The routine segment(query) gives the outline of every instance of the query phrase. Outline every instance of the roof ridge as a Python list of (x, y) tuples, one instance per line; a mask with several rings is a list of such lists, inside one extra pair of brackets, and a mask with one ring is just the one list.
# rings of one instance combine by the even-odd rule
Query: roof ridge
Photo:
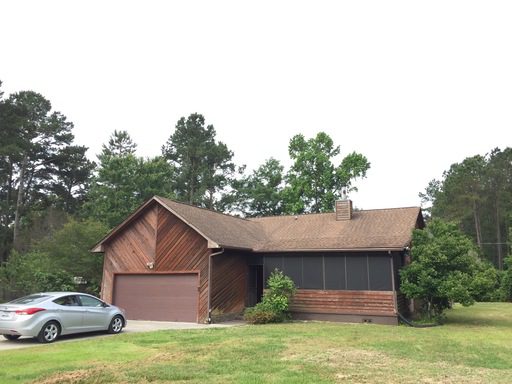
[(299, 216), (303, 216), (322, 215), (333, 214), (336, 212), (332, 211), (330, 212), (313, 212), (309, 213), (293, 214), (276, 215), (270, 216), (262, 216), (250, 217), (249, 220), (258, 219), (275, 218), (288, 217)]
[(409, 206), (405, 207), (398, 207), (382, 208), (366, 209), (354, 210), (354, 212), (362, 212), (371, 211), (388, 210), (392, 210), (407, 209), (411, 209), (413, 208), (418, 209), (422, 208), (419, 206)]
[(221, 215), (231, 218), (242, 220), (246, 222), (251, 222), (251, 220), (237, 216), (236, 216), (222, 212), (215, 210), (210, 209), (193, 205), (189, 203), (179, 201), (171, 199), (156, 195), (155, 197), (159, 199), (171, 201), (171, 202), (202, 210)]
[[(315, 212), (295, 214), (278, 215), (270, 216), (263, 216), (251, 217), (247, 220), (259, 219), (278, 218), (284, 217), (305, 216), (320, 215), (335, 214), (335, 211), (328, 212)], [(391, 210), (410, 209), (414, 208), (417, 209), (421, 209), (421, 206), (410, 206), (406, 207), (397, 207), (385, 208), (363, 209), (354, 209), (353, 212), (354, 213), (373, 211)]]

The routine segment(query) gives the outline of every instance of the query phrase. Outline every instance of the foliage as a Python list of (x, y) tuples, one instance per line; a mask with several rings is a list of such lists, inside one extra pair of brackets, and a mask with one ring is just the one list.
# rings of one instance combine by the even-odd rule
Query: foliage
[(120, 156), (132, 154), (135, 154), (137, 148), (137, 144), (133, 142), (131, 137), (128, 132), (124, 130), (120, 131), (114, 130), (114, 132), (110, 137), (107, 145), (103, 144), (102, 147), (102, 152), (100, 156)]
[(222, 199), (235, 176), (236, 168), (232, 160), (233, 154), (224, 143), (216, 140), (216, 132), (212, 124), (205, 127), (205, 119), (201, 114), (193, 113), (186, 120), (184, 116), (177, 122), (175, 130), (166, 143), (162, 148), (162, 153), (172, 166), (175, 171), (174, 190), (177, 199), (196, 205), (212, 209), (218, 207)]
[(34, 277), (35, 273), (44, 274), (49, 274), (52, 270), (52, 264), (50, 256), (46, 253), (37, 251), (28, 252), (23, 255), (14, 250), (10, 256), (8, 261), (1, 266), (0, 271), (2, 278), (2, 283), (8, 291), (17, 293), (20, 296), (28, 293), (41, 291), (37, 281)]
[(466, 158), (460, 163), (453, 164), (450, 169), (444, 172), (442, 180), (432, 180), (420, 196), (424, 204), (431, 205), (430, 209), (432, 217), (445, 219), (458, 222), (465, 233), (473, 238), (484, 256), (499, 268), (503, 269), (503, 260), (506, 253), (506, 245), (510, 240), (508, 234), (512, 212), (512, 148), (507, 148), (503, 150), (496, 148), (483, 157), (479, 155)]
[(481, 302), (490, 302), (503, 301), (506, 299), (502, 289), (504, 271), (497, 270), (490, 262), (477, 260), (475, 273), (471, 284), (472, 294), (475, 300)]
[[(39, 292), (50, 291), (76, 291), (81, 288), (74, 282), (73, 276), (67, 272), (63, 271), (59, 271), (43, 272), (39, 270), (34, 272), (34, 284), (37, 288), (30, 292), (41, 291)], [(93, 289), (92, 293), (98, 294), (98, 289)]]
[(501, 287), (503, 298), (504, 300), (508, 301), (512, 301), (512, 255), (508, 256), (505, 260), (505, 271), (504, 269), (502, 280)]
[(51, 206), (59, 207), (69, 213), (77, 212), (85, 193), (89, 176), (94, 164), (85, 157), (86, 147), (73, 145), (74, 136), (72, 132), (73, 124), (61, 113), (52, 111), (51, 103), (41, 95), (30, 90), (11, 94), (7, 99), (0, 98), (0, 182), (0, 224), (3, 243), (0, 252), (0, 260), (5, 260), (12, 244), (18, 249), (24, 248), (19, 239), (20, 230), (27, 222), (27, 218), (35, 211), (42, 211)]
[(109, 141), (109, 146), (104, 146), (98, 158), (100, 162), (99, 167), (91, 185), (84, 208), (84, 215), (105, 223), (110, 229), (119, 224), (141, 204), (146, 200), (155, 195), (167, 197), (171, 196), (173, 173), (171, 168), (162, 157), (147, 159), (138, 157), (133, 154), (135, 147), (126, 131), (115, 131)]
[[(512, 301), (512, 244), (509, 244), (509, 253), (508, 257), (504, 260), (505, 269), (503, 272), (501, 283), (501, 293), (504, 300), (508, 301)], [(512, 227), (509, 230), (509, 239), (512, 239)], [(512, 216), (511, 219), (512, 221)]]
[(284, 168), (278, 160), (271, 158), (267, 160), (250, 175), (243, 177), (238, 181), (234, 181), (235, 195), (235, 200), (238, 204), (234, 204), (236, 210), (243, 212), (245, 216), (251, 217), (256, 216), (270, 216), (282, 214), (284, 209), (282, 192), (284, 180), (283, 173)]
[(257, 324), (281, 322), (285, 320), (289, 315), (288, 311), (290, 301), (296, 291), (295, 286), (292, 280), (282, 272), (276, 269), (269, 277), (267, 282), (268, 288), (264, 293), (262, 301), (251, 308), (247, 308), (244, 314), (245, 320), (253, 324)]
[[(106, 226), (98, 222), (87, 220), (82, 222), (71, 220), (61, 228), (34, 246), (30, 251), (23, 253), (13, 252), (8, 261), (0, 269), (5, 285), (10, 291), (27, 293), (39, 291), (77, 289), (97, 294), (100, 286), (102, 273), (103, 259), (102, 255), (90, 252), (91, 247), (103, 237), (107, 231)], [(88, 282), (82, 286), (76, 286), (72, 278), (76, 276), (82, 277)]]
[(332, 211), (336, 199), (341, 197), (342, 189), (355, 190), (351, 183), (358, 177), (365, 177), (370, 164), (364, 156), (355, 152), (346, 156), (337, 167), (333, 164), (333, 159), (340, 154), (340, 146), (335, 147), (332, 139), (325, 132), (319, 132), (316, 137), (306, 140), (302, 134), (295, 135), (289, 142), (289, 154), (293, 163), (286, 177), (287, 185), (283, 192), (285, 203), (285, 212), (290, 213), (319, 212)]
[(412, 258), (411, 264), (401, 270), (401, 291), (409, 298), (421, 299), (425, 303), (424, 311), (430, 317), (440, 318), (452, 302), (458, 302), (466, 306), (473, 304), (477, 298), (488, 290), (493, 283), (491, 270), (477, 259), (477, 252), (472, 241), (459, 230), (456, 224), (433, 219), (424, 230), (414, 230), (413, 235), (411, 254)]

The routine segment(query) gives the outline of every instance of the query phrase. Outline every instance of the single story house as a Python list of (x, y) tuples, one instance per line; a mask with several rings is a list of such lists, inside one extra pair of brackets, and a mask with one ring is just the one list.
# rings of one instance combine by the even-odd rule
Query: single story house
[(225, 315), (239, 313), (261, 300), (266, 279), (276, 267), (292, 278), (298, 289), (291, 308), (293, 318), (392, 324), (398, 323), (398, 312), (407, 311), (407, 304), (400, 292), (399, 269), (405, 264), (413, 230), (425, 226), (420, 207), (367, 210), (353, 210), (351, 200), (337, 200), (334, 212), (327, 213), (253, 218), (240, 218), (155, 196), (146, 202), (95, 246), (92, 251), (105, 253), (101, 295), (103, 299), (125, 309), (129, 319), (201, 322), (211, 321), (212, 315)]

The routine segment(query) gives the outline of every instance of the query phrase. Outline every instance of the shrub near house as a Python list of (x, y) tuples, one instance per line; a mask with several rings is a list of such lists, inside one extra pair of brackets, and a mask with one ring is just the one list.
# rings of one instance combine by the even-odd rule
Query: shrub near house
[(290, 316), (289, 311), (290, 301), (296, 290), (294, 283), (288, 276), (286, 276), (280, 271), (276, 269), (270, 276), (267, 282), (268, 288), (264, 294), (261, 302), (250, 308), (247, 308), (244, 314), (244, 319), (250, 323), (257, 324), (282, 322)]
[(458, 302), (465, 306), (472, 305), (484, 292), (490, 292), (496, 283), (495, 274), (492, 273), (493, 267), (481, 261), (478, 257), (478, 253), (471, 239), (464, 235), (458, 228), (456, 224), (434, 219), (427, 226), (424, 230), (417, 230), (413, 231), (412, 263), (405, 268), (401, 270), (401, 290), (408, 298), (421, 299), (424, 304), (423, 312), (430, 318), (441, 319), (445, 309), (449, 308), (452, 302)]

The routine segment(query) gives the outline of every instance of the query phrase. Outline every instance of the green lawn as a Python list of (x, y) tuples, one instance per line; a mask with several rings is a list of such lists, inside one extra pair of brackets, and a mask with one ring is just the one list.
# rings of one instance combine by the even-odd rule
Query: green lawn
[(0, 383), (34, 382), (41, 383), (137, 383), (160, 382), (197, 383), (317, 383), (510, 383), (512, 379), (512, 303), (482, 303), (468, 308), (456, 307), (448, 313), (448, 323), (440, 327), (419, 329), (365, 324), (353, 324), (304, 322), (262, 326), (245, 326), (232, 328), (128, 334), (46, 346), (0, 352)]

